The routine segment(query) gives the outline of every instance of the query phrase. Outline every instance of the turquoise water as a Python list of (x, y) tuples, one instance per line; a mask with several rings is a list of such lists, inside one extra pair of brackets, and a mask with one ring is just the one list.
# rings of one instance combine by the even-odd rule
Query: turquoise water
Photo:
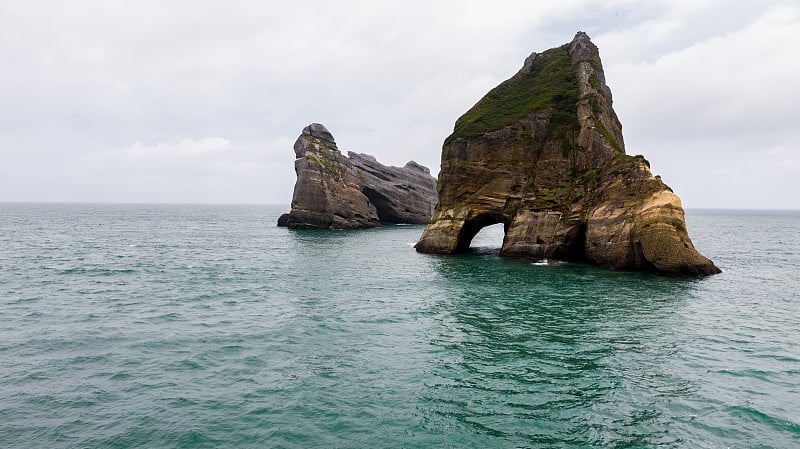
[(144, 447), (419, 448), (445, 447), (787, 448), (800, 446), (800, 212), (688, 211), (687, 220), (695, 245), (725, 271), (707, 279), (678, 279), (611, 271), (575, 264), (541, 264), (499, 258), (489, 244), (499, 235), (478, 235), (473, 253), (452, 258), (417, 254), (412, 246), (423, 230), (418, 226), (396, 226), (364, 231), (292, 231), (274, 226), (284, 207), (254, 206), (40, 205), (0, 204), (0, 448)]

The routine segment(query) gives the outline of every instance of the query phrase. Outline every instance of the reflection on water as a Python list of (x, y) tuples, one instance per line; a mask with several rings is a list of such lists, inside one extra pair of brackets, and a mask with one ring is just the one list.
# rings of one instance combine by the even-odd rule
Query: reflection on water
[(444, 331), (432, 340), (448, 354), (433, 370), (436, 380), (428, 385), (426, 393), (430, 408), (425, 411), (434, 418), (457, 417), (462, 425), (480, 433), (504, 437), (522, 444), (554, 444), (566, 441), (595, 446), (626, 441), (632, 444), (652, 445), (674, 442), (667, 434), (672, 415), (663, 411), (663, 403), (645, 399), (656, 394), (681, 398), (692, 395), (692, 382), (672, 374), (669, 367), (684, 339), (676, 313), (692, 288), (692, 280), (664, 278), (646, 274), (613, 272), (579, 264), (536, 266), (527, 261), (502, 259), (492, 255), (472, 254), (438, 259), (436, 268), (448, 290), (448, 297), (439, 304)]

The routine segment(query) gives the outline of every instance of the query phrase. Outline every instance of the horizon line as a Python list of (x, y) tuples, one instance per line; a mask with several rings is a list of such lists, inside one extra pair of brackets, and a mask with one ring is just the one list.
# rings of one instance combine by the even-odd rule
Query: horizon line
[[(135, 201), (46, 201), (0, 200), (0, 205), (68, 205), (137, 205), (160, 206), (258, 206), (291, 207), (290, 203), (263, 203), (241, 202), (205, 202), (173, 201), (157, 202)], [(769, 208), (757, 207), (753, 208), (749, 207), (715, 207), (702, 206), (698, 207), (684, 207), (683, 210), (736, 211), (793, 211), (800, 212), (800, 208)]]

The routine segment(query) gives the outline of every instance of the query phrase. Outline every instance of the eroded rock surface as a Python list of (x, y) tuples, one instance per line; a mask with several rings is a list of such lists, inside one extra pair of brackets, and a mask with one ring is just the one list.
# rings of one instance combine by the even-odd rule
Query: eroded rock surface
[(500, 255), (587, 262), (616, 269), (642, 270), (681, 275), (707, 275), (720, 272), (715, 265), (696, 251), (688, 235), (680, 200), (658, 176), (653, 176), (644, 157), (626, 155), (620, 122), (612, 108), (611, 92), (606, 83), (598, 50), (585, 33), (579, 31), (571, 43), (528, 57), (518, 73), (492, 90), (456, 122), (453, 134), (446, 139), (442, 151), (442, 169), (439, 180), (439, 203), (416, 248), (419, 252), (449, 254), (467, 250), (472, 239), (482, 227), (503, 222), (506, 231)]
[(403, 168), (381, 165), (372, 155), (349, 152), (347, 157), (339, 151), (332, 135), (323, 125), (315, 123), (305, 127), (294, 145), (296, 180), (290, 213), (282, 215), (277, 223), (281, 226), (309, 229), (346, 229), (367, 228), (389, 223), (427, 224), (436, 202), (436, 179), (431, 176), (429, 169), (413, 161), (408, 162)]

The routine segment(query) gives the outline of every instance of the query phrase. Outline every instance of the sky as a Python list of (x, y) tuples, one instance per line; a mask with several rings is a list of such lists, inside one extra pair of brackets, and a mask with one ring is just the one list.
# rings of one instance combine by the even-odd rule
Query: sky
[(800, 0), (748, 1), (683, 0), (529, 1), (234, 1), (0, 0), (0, 202), (96, 202), (289, 204), (295, 179), (293, 144), (303, 127), (313, 122), (326, 124), (342, 150), (369, 153), (387, 165), (403, 165), (412, 159), (438, 172), (443, 140), (452, 132), (454, 121), (492, 88), (518, 71), (527, 55), (569, 42), (579, 29), (588, 33), (599, 49), (629, 154), (642, 154), (689, 208), (800, 209)]

